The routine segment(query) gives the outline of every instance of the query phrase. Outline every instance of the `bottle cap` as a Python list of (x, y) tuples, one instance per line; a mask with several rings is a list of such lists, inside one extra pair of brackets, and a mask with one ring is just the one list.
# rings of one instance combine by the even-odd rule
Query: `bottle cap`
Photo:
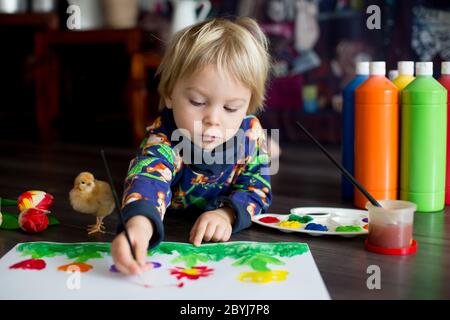
[(362, 62), (358, 62), (356, 66), (356, 74), (359, 75), (369, 75), (369, 62), (363, 61)]
[(441, 74), (446, 75), (450, 75), (450, 61), (443, 61), (441, 65)]
[(399, 61), (398, 64), (398, 70), (400, 75), (414, 75), (414, 62), (412, 61)]
[(388, 74), (388, 77), (391, 81), (398, 77), (399, 73), (399, 71), (397, 70), (390, 70)]
[(419, 76), (432, 76), (433, 74), (433, 63), (431, 62), (417, 62), (416, 65), (416, 75)]
[(370, 63), (370, 75), (380, 75), (385, 76), (386, 74), (386, 63), (383, 61), (375, 61)]

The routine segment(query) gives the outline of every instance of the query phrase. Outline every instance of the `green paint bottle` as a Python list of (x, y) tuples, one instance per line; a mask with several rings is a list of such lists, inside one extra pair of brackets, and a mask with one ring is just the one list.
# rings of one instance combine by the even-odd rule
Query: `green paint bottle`
[(433, 78), (433, 62), (416, 62), (416, 79), (409, 84), (402, 92), (401, 123), (400, 199), (417, 203), (417, 211), (426, 212), (440, 211), (444, 208), (445, 190), (447, 110), (447, 90)]

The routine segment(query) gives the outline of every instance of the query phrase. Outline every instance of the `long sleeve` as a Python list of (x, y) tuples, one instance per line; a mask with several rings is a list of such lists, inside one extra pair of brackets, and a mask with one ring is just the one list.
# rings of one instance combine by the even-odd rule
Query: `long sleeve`
[[(170, 188), (177, 171), (177, 157), (170, 145), (170, 142), (165, 134), (151, 130), (147, 139), (142, 143), (139, 154), (131, 161), (125, 182), (123, 200), (123, 210), (124, 220), (126, 221), (135, 216), (142, 215), (150, 219), (154, 227), (153, 235), (150, 241), (150, 248), (157, 245), (164, 239), (164, 228), (162, 223), (166, 209), (170, 203), (172, 194)], [(122, 231), (124, 227), (120, 225), (118, 231)]]
[(231, 183), (231, 191), (228, 196), (223, 195), (218, 198), (207, 206), (206, 210), (212, 210), (223, 205), (231, 206), (235, 212), (235, 221), (233, 227), (233, 234), (251, 226), (251, 216), (266, 212), (271, 203), (272, 198), (272, 194), (269, 173), (269, 159), (267, 151), (265, 135), (257, 118), (252, 116), (249, 121), (250, 126), (245, 135), (245, 160), (237, 163), (234, 168)]

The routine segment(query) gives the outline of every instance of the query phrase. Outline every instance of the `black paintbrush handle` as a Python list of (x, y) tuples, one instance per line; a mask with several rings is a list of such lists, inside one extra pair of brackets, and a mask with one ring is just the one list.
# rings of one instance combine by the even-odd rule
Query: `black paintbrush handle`
[(296, 123), (309, 138), (313, 141), (330, 160), (344, 175), (349, 181), (361, 191), (364, 195), (374, 206), (381, 207), (381, 206), (368, 192), (342, 165), (338, 163), (330, 153), (321, 145), (319, 141), (318, 141), (297, 121)]
[(133, 249), (131, 241), (125, 223), (122, 213), (121, 208), (120, 202), (115, 189), (113, 181), (106, 158), (104, 150), (101, 150), (101, 154), (105, 168), (108, 178), (110, 186), (112, 192), (116, 207), (119, 213), (119, 217), (122, 225), (123, 226), (125, 235), (127, 240), (130, 247), (130, 250), (135, 261), (136, 260), (137, 261), (136, 257), (135, 252)]

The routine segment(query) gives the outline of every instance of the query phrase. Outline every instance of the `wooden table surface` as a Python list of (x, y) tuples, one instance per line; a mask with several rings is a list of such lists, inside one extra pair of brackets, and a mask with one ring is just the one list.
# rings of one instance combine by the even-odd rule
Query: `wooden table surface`
[[(344, 238), (337, 236), (314, 237), (298, 233), (284, 233), (257, 225), (232, 236), (231, 241), (303, 242), (308, 244), (325, 283), (333, 299), (450, 299), (450, 230), (449, 207), (442, 213), (415, 213), (414, 236), (418, 243), (418, 253), (408, 256), (387, 256), (366, 252), (363, 244), (365, 237)], [(108, 232), (102, 235), (88, 236), (85, 230), (86, 226), (95, 222), (95, 217), (74, 212), (69, 204), (68, 193), (72, 187), (75, 176), (82, 171), (90, 171), (100, 179), (106, 179), (98, 147), (69, 145), (59, 145), (45, 146), (34, 144), (11, 142), (0, 142), (0, 197), (15, 198), (26, 190), (44, 190), (56, 196), (52, 212), (60, 219), (61, 225), (50, 227), (41, 234), (29, 235), (17, 230), (12, 231), (0, 230), (0, 257), (19, 242), (38, 241), (76, 242), (113, 240), (117, 216), (109, 216), (105, 221)], [(278, 174), (272, 177), (274, 197), (270, 212), (287, 214), (290, 208), (301, 206), (351, 207), (351, 203), (340, 201), (340, 176), (334, 167), (313, 145), (284, 146)], [(122, 192), (122, 180), (135, 151), (131, 149), (105, 148), (118, 192)], [(166, 241), (186, 242), (193, 221), (167, 216), (165, 220)], [(381, 289), (368, 289), (367, 280), (370, 275), (367, 270), (370, 265), (379, 266), (381, 271)], [(335, 147), (330, 149), (339, 160), (339, 149)]]

